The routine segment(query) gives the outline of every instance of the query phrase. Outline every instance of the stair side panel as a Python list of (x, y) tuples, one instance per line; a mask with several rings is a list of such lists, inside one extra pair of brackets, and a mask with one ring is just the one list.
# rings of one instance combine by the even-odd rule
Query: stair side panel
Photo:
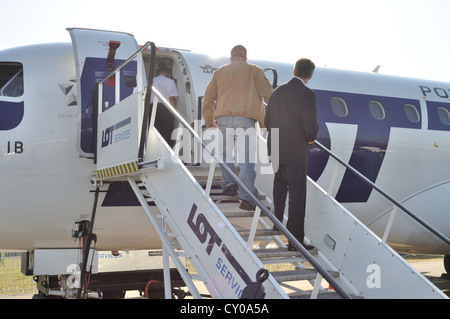
[(438, 289), (389, 246), (381, 242), (380, 238), (356, 218), (344, 207), (333, 198), (328, 196), (319, 186), (308, 178), (307, 205), (307, 213), (305, 221), (305, 227), (306, 235), (327, 259), (340, 271), (341, 275), (351, 286), (355, 295), (365, 298), (444, 298), (443, 293)]
[[(213, 298), (239, 298), (243, 289), (252, 281), (256, 281), (255, 277), (258, 270), (264, 267), (252, 251), (247, 249), (245, 243), (231, 224), (212, 201), (204, 196), (204, 191), (189, 171), (178, 159), (174, 158), (171, 151), (154, 130), (150, 130), (145, 160), (164, 158), (164, 170), (155, 170), (150, 172), (142, 179), (146, 181), (146, 188), (153, 197), (157, 197), (164, 207), (158, 208), (167, 210), (183, 238), (180, 242), (185, 250), (193, 252), (196, 260), (192, 260), (195, 267), (206, 273), (207, 277), (205, 284), (210, 292), (219, 293)], [(271, 275), (264, 285), (267, 294), (266, 298), (288, 298)], [(207, 286), (213, 286), (210, 290)], [(199, 264), (194, 264), (197, 260)]]

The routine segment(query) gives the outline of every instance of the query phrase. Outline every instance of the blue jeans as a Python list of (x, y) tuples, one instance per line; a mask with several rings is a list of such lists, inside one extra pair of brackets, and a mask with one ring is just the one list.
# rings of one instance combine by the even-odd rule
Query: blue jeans
[[(219, 156), (222, 156), (224, 162), (234, 173), (236, 160), (239, 167), (239, 178), (256, 198), (259, 193), (254, 185), (256, 176), (255, 170), (256, 154), (256, 139), (255, 120), (242, 117), (220, 117), (217, 121), (218, 126), (222, 134), (223, 141)], [(226, 170), (222, 168), (222, 175), (224, 182), (221, 188), (225, 189), (236, 183)], [(240, 199), (248, 201), (252, 204), (256, 204), (246, 192), (239, 186), (238, 194)]]

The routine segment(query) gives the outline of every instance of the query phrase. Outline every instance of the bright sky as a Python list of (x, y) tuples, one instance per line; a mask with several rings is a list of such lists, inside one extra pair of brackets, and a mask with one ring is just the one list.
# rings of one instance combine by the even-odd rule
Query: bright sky
[(370, 72), (378, 65), (382, 65), (380, 73), (450, 82), (450, 0), (254, 0), (159, 0), (0, 0), (0, 49), (29, 44), (49, 42), (70, 42), (70, 37), (66, 28), (71, 27), (89, 28), (127, 32), (133, 34), (141, 45), (150, 40), (158, 46), (186, 49), (196, 52), (228, 56), (231, 48), (238, 43), (247, 47), (249, 58), (293, 63), (301, 57), (309, 57), (319, 66)]

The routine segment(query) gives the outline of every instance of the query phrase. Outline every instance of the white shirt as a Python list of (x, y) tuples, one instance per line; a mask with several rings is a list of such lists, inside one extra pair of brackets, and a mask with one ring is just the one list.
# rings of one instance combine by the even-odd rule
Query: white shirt
[[(154, 78), (153, 81), (153, 86), (161, 93), (163, 97), (169, 100), (170, 97), (177, 97), (179, 96), (177, 88), (174, 80), (166, 77), (164, 75), (160, 74), (160, 75)], [(151, 103), (153, 103), (153, 98), (154, 94), (152, 92), (151, 99)]]

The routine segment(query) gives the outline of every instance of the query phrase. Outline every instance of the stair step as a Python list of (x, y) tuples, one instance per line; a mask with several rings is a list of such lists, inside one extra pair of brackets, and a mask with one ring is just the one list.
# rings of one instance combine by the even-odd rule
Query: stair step
[[(260, 237), (264, 237), (273, 236), (283, 235), (284, 234), (280, 231), (275, 231), (271, 229), (257, 229), (256, 232), (255, 236), (256, 238)], [(249, 237), (250, 231), (251, 230), (238, 230), (238, 232), (244, 239)]]
[[(274, 278), (279, 282), (291, 281), (306, 280), (311, 280), (316, 278), (318, 271), (314, 269), (308, 268), (304, 268), (306, 269), (299, 269), (287, 271), (279, 271), (273, 272), (271, 273)], [(330, 275), (334, 278), (340, 277), (339, 276), (339, 272), (335, 271), (329, 271)]]
[[(285, 264), (292, 263), (290, 264), (301, 263), (308, 261), (299, 251), (290, 251), (286, 248), (279, 248), (275, 249), (270, 249), (254, 250), (255, 255), (257, 256), (264, 265), (275, 264)], [(319, 250), (314, 249), (309, 251), (311, 255), (317, 255)]]
[[(240, 201), (234, 200), (225, 200), (221, 201), (216, 201), (215, 203), (217, 206), (227, 218), (246, 217), (252, 217), (255, 215), (255, 211), (253, 210), (250, 211), (241, 209), (239, 208), (240, 204)], [(263, 218), (267, 216), (265, 213), (261, 212), (259, 217)], [(270, 207), (266, 207), (270, 211)]]
[[(236, 201), (222, 201), (224, 202), (215, 203), (218, 207), (227, 218), (246, 218), (250, 217), (251, 218), (255, 215), (255, 211), (251, 211), (243, 210), (238, 207), (240, 203)], [(262, 216), (260, 217), (264, 217), (263, 213)]]
[[(326, 290), (324, 291), (320, 291), (316, 299), (342, 299), (342, 297), (336, 292), (331, 290)], [(303, 295), (289, 295), (290, 299), (308, 299), (312, 298), (310, 294), (307, 294)], [(364, 299), (363, 297), (358, 295), (350, 294), (351, 298), (354, 299)]]
[[(221, 186), (223, 182), (222, 180), (214, 179), (212, 182), (212, 187), (222, 190), (221, 187)], [(203, 188), (206, 187), (207, 181), (207, 179), (197, 178), (197, 181)]]
[[(302, 256), (301, 252), (297, 251), (290, 251), (286, 248), (278, 248), (274, 249), (259, 249), (253, 250), (253, 251), (257, 257), (262, 258), (281, 258), (298, 257), (302, 257)], [(308, 252), (312, 255), (316, 255), (318, 254), (318, 250), (316, 248)]]
[[(222, 195), (221, 193), (211, 193), (210, 196), (213, 201), (220, 201), (225, 200), (240, 201), (239, 196), (235, 195), (237, 196)], [(259, 200), (264, 200), (266, 199), (266, 195), (261, 195), (262, 194), (258, 195), (258, 197)]]
[[(322, 292), (319, 292), (319, 293), (316, 299), (342, 299), (339, 295), (339, 294), (333, 291), (326, 291)], [(289, 295), (290, 299), (298, 300), (299, 299), (310, 299), (312, 295), (308, 294), (304, 294), (306, 295)]]
[[(210, 169), (210, 165), (206, 166), (186, 166), (190, 172), (194, 175), (208, 173)], [(215, 170), (216, 172), (221, 173), (221, 170), (220, 165), (216, 165)]]
[[(202, 177), (206, 176), (206, 178), (209, 174), (210, 168), (209, 164), (208, 166), (187, 166), (188, 169), (194, 177)], [(220, 165), (216, 164), (214, 175), (220, 178), (222, 178), (222, 173)], [(239, 176), (239, 166), (235, 166), (234, 173)]]
[(254, 211), (248, 211), (243, 210), (239, 211), (226, 211), (222, 213), (228, 218), (244, 218), (253, 217), (255, 213)]

